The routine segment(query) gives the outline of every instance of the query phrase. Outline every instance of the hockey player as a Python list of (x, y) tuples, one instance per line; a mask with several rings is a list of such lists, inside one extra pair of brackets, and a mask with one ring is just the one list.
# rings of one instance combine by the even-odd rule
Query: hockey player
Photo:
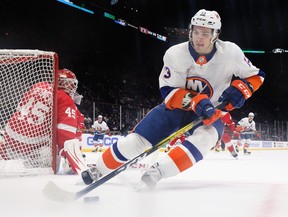
[[(46, 145), (50, 143), (51, 136), (50, 138), (51, 131), (47, 129), (48, 123), (51, 122), (51, 117), (53, 105), (52, 98), (53, 91), (51, 83), (45, 82), (39, 82), (27, 91), (22, 98), (15, 113), (9, 119), (4, 132), (5, 145), (10, 150), (0, 153), (3, 159), (7, 160), (11, 159), (8, 152), (17, 152), (23, 159), (33, 163), (36, 157), (39, 158), (38, 162), (41, 162), (41, 157), (51, 155), (51, 150)], [(78, 111), (73, 99), (77, 88), (78, 82), (74, 73), (67, 69), (63, 69), (58, 71), (59, 78), (57, 95), (58, 99), (57, 115), (57, 143), (59, 152), (64, 157), (66, 157), (72, 169), (76, 173), (80, 173), (81, 169), (84, 170), (87, 168), (81, 153), (80, 148), (79, 140), (76, 135), (77, 128), (84, 127), (84, 122), (82, 125), (81, 112)], [(80, 118), (77, 120), (77, 113)], [(48, 165), (40, 165), (44, 167)], [(35, 165), (28, 165), (33, 167)]]
[[(148, 148), (155, 145), (179, 129), (200, 117), (204, 117), (203, 123), (193, 127), (185, 141), (170, 151), (158, 162), (144, 172), (141, 179), (147, 186), (153, 188), (159, 180), (176, 175), (190, 168), (204, 157), (222, 136), (224, 126), (220, 118), (221, 111), (214, 108), (224, 101), (229, 102), (225, 109), (228, 111), (242, 107), (247, 99), (261, 86), (264, 80), (265, 74), (251, 63), (245, 56), (241, 49), (234, 43), (222, 41), (218, 39), (221, 27), (220, 15), (215, 11), (209, 11), (202, 9), (192, 17), (189, 34), (189, 41), (173, 46), (167, 50), (163, 58), (164, 64), (159, 77), (160, 92), (165, 101), (151, 110), (138, 124), (132, 132), (112, 145), (98, 158), (96, 163), (97, 167), (92, 167), (82, 173), (82, 179), (87, 184), (114, 170), (127, 161), (141, 153)], [(236, 79), (232, 80), (235, 75)]]
[(101, 152), (102, 151), (104, 135), (109, 133), (110, 131), (110, 130), (107, 124), (103, 119), (103, 117), (102, 115), (98, 115), (98, 118), (91, 127), (95, 133), (94, 134), (93, 140), (95, 149), (91, 152), (95, 152), (97, 151)]
[(81, 133), (77, 135), (77, 130), (80, 128), (84, 128), (84, 117), (78, 109), (74, 101), (75, 94), (78, 86), (78, 81), (74, 73), (68, 69), (58, 70), (59, 75), (58, 88), (58, 110), (57, 125), (58, 143), (57, 141), (58, 148), (62, 157), (66, 158), (72, 170), (78, 175), (81, 171), (88, 169), (84, 159), (82, 155), (79, 138), (81, 139), (80, 135), (82, 135)]
[(221, 119), (224, 125), (225, 126), (223, 135), (222, 136), (221, 141), (223, 141), (226, 147), (233, 157), (236, 158), (238, 157), (238, 154), (237, 154), (233, 144), (231, 140), (231, 136), (236, 137), (238, 137), (239, 133), (236, 130), (236, 125), (229, 112), (227, 112), (223, 117), (222, 115)]
[(243, 118), (238, 122), (238, 126), (237, 127), (240, 132), (240, 138), (239, 145), (242, 146), (243, 146), (243, 150), (244, 154), (251, 154), (250, 150), (249, 152), (248, 149), (249, 147), (251, 142), (252, 134), (254, 134), (257, 132), (255, 122), (253, 119), (254, 119), (254, 113), (250, 112), (248, 115), (248, 117)]
[[(14, 159), (14, 152), (22, 159), (26, 161), (26, 165), (30, 167), (40, 164), (44, 167), (47, 166), (42, 163), (41, 155), (49, 156), (51, 152), (49, 148), (46, 148), (50, 141), (51, 130), (46, 128), (51, 121), (52, 108), (53, 108), (52, 96), (53, 90), (51, 84), (47, 82), (40, 82), (33, 85), (23, 96), (19, 103), (15, 112), (11, 116), (6, 125), (3, 133), (5, 143), (2, 144), (3, 148), (1, 148), (2, 152), (0, 153), (3, 159), (6, 160)], [(40, 158), (37, 161), (34, 157)]]

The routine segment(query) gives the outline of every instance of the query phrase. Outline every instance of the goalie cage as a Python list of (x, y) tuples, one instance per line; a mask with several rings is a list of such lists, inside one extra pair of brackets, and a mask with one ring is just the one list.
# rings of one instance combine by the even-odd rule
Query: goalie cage
[(22, 176), (51, 174), (56, 173), (56, 150), (57, 98), (57, 91), (58, 75), (58, 57), (55, 52), (51, 52), (36, 50), (6, 50), (0, 50), (0, 94), (1, 98), (0, 107), (0, 177)]

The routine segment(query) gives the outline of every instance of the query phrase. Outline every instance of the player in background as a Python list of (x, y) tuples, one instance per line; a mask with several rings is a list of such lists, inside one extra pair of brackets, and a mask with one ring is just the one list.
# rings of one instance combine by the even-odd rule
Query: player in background
[(103, 119), (103, 117), (102, 115), (98, 115), (98, 119), (95, 121), (91, 127), (94, 133), (94, 135), (93, 140), (95, 149), (91, 151), (94, 152), (98, 151), (100, 152), (102, 151), (104, 135), (110, 133), (110, 130), (107, 124)]
[(179, 145), (166, 154), (162, 158), (143, 173), (141, 179), (148, 187), (153, 188), (159, 180), (174, 176), (188, 169), (201, 160), (221, 138), (224, 126), (220, 118), (222, 112), (214, 108), (224, 101), (229, 104), (225, 106), (225, 110), (229, 111), (243, 106), (245, 102), (263, 83), (265, 74), (251, 63), (245, 56), (243, 52), (236, 44), (218, 39), (221, 27), (220, 15), (215, 11), (209, 11), (202, 9), (195, 14), (191, 20), (189, 35), (189, 41), (174, 45), (166, 51), (163, 58), (164, 64), (159, 77), (159, 84), (161, 95), (164, 100), (161, 104), (155, 107), (138, 123), (133, 132), (113, 144), (98, 158), (96, 163), (97, 167), (92, 167), (82, 173), (82, 179), (87, 184), (114, 170), (130, 159), (142, 153), (148, 148), (155, 145), (176, 131), (200, 117), (204, 117), (203, 122), (193, 127), (189, 132), (190, 134), (181, 145)]
[(66, 158), (71, 168), (76, 174), (80, 174), (82, 171), (87, 169), (87, 166), (83, 157), (81, 150), (80, 143), (79, 139), (81, 139), (79, 129), (85, 128), (84, 123), (84, 117), (78, 109), (74, 101), (79, 96), (76, 92), (78, 85), (78, 81), (74, 73), (68, 69), (58, 70), (59, 79), (58, 84), (58, 108), (57, 127), (58, 141), (57, 143), (60, 155), (65, 158)]
[(238, 123), (237, 129), (240, 131), (240, 138), (239, 145), (244, 147), (243, 148), (244, 154), (251, 154), (251, 153), (248, 149), (250, 145), (252, 136), (257, 132), (256, 127), (255, 121), (253, 120), (254, 118), (254, 113), (250, 112), (248, 115), (248, 117), (242, 118)]
[(229, 112), (228, 112), (223, 116), (222, 115), (221, 119), (224, 125), (225, 126), (223, 135), (222, 136), (221, 141), (223, 141), (225, 145), (225, 146), (234, 158), (237, 158), (238, 156), (238, 155), (231, 140), (231, 136), (233, 136), (233, 138), (237, 138), (239, 135), (239, 134), (236, 130), (236, 125)]

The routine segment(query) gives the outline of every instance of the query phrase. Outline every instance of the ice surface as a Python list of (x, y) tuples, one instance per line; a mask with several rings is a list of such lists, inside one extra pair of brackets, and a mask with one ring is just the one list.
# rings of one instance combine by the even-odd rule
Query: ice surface
[[(280, 151), (275, 150), (271, 151), (253, 151), (250, 156), (244, 156), (241, 152), (238, 160), (233, 159), (228, 152), (215, 153), (211, 151), (204, 160), (195, 165), (190, 169), (177, 176), (160, 181), (153, 192), (135, 192), (132, 187), (140, 180), (140, 169), (130, 169), (123, 172), (108, 182), (90, 192), (87, 196), (99, 196), (100, 200), (96, 202), (85, 203), (83, 197), (71, 203), (63, 203), (51, 201), (44, 196), (43, 191), (45, 185), (51, 180), (65, 190), (73, 192), (79, 191), (85, 187), (81, 182), (81, 178), (75, 175), (54, 175), (0, 179), (0, 217), (86, 217), (90, 216), (101, 217), (186, 217), (288, 217), (288, 211), (288, 151), (284, 150)], [(87, 160), (95, 158), (95, 153), (88, 153)]]

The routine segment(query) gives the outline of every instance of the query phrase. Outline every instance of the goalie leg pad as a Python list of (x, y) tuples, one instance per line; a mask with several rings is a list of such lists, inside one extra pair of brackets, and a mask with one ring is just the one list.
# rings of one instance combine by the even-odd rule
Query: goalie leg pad
[(73, 140), (69, 140), (65, 141), (64, 146), (64, 154), (70, 164), (70, 165), (72, 169), (76, 174), (80, 174), (82, 170), (83, 171), (88, 169), (88, 168), (86, 164), (81, 151), (80, 152), (80, 147), (79, 140), (77, 139), (71, 139)]

